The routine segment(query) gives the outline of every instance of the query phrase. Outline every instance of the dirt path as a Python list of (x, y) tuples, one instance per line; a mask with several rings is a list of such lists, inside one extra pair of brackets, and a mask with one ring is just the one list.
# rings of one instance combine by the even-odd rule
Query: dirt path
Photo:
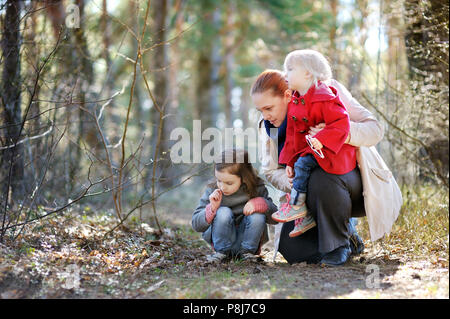
[[(273, 263), (273, 241), (268, 242), (263, 248), (263, 256), (264, 262), (247, 264), (232, 262), (221, 266), (216, 270), (202, 273), (208, 283), (214, 282), (216, 277), (220, 278), (220, 272), (226, 272), (231, 279), (231, 283), (225, 279), (216, 283), (216, 288), (202, 287), (211, 292), (209, 297), (216, 295), (220, 297), (229, 298), (449, 298), (449, 277), (448, 260), (437, 260), (417, 259), (413, 260), (405, 255), (391, 253), (378, 244), (374, 245), (366, 239), (364, 252), (358, 256), (354, 256), (342, 267), (323, 267), (304, 263), (289, 265), (279, 253)], [(167, 220), (176, 220), (179, 226), (190, 227), (190, 215), (177, 212), (176, 208), (172, 207), (168, 211)], [(210, 253), (209, 248), (205, 247), (205, 254)]]

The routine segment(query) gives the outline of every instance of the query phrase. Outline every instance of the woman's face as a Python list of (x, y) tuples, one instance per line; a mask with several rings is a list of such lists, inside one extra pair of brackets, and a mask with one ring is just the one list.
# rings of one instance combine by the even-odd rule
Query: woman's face
[(257, 110), (261, 112), (264, 119), (268, 121), (277, 128), (282, 124), (286, 117), (288, 105), (291, 96), (291, 92), (287, 89), (283, 96), (279, 96), (275, 95), (269, 90), (259, 93), (254, 93), (252, 96), (252, 100)]

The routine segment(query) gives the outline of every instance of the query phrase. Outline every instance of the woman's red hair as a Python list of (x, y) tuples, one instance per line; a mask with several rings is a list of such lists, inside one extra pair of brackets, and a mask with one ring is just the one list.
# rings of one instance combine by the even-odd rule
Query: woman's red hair
[(263, 93), (270, 90), (273, 95), (280, 96), (284, 96), (284, 92), (288, 89), (288, 86), (283, 73), (278, 70), (269, 69), (264, 71), (258, 76), (251, 89), (250, 95), (257, 93)]

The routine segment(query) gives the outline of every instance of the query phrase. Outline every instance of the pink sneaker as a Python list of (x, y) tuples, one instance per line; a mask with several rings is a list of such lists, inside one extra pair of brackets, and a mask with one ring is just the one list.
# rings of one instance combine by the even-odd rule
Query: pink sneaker
[(287, 202), (282, 204), (280, 210), (272, 214), (272, 219), (280, 223), (283, 223), (298, 219), (307, 215), (307, 211), (306, 204), (302, 203), (300, 207), (298, 209), (294, 209), (289, 203), (290, 199), (290, 194), (286, 194)]
[(314, 220), (311, 216), (306, 216), (295, 220), (295, 226), (293, 230), (289, 233), (289, 237), (294, 237), (298, 236), (302, 234), (308, 230), (316, 226), (316, 222)]

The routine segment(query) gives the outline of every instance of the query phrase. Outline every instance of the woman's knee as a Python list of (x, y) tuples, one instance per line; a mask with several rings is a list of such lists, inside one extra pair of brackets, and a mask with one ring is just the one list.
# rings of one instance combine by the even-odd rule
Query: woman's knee
[(307, 197), (307, 204), (308, 208), (316, 213), (318, 209), (322, 210), (324, 214), (335, 214), (336, 210), (342, 211), (342, 210), (346, 211), (351, 208), (351, 200), (349, 191), (340, 179), (338, 175), (329, 174), (320, 169), (315, 169), (311, 175), (308, 186)]
[(316, 168), (318, 169), (313, 170), (310, 176), (308, 186), (308, 193), (317, 196), (330, 196), (330, 191), (340, 187), (339, 182), (337, 175), (329, 174), (324, 171), (320, 168)]

